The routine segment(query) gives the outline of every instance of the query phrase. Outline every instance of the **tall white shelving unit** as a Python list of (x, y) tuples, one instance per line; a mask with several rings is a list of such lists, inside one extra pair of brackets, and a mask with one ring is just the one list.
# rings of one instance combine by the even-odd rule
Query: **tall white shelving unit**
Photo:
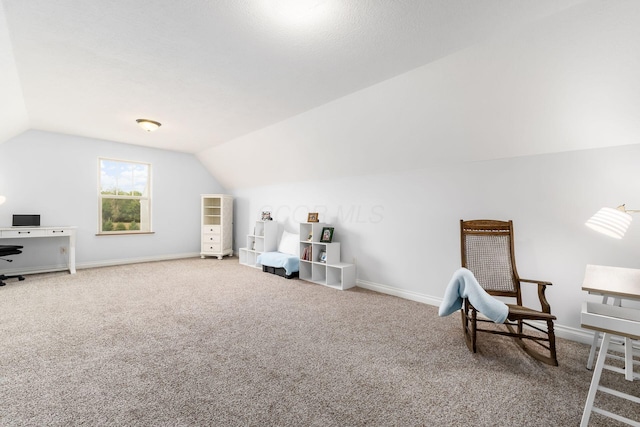
[(278, 223), (274, 221), (256, 221), (253, 234), (247, 236), (247, 240), (246, 247), (239, 249), (239, 260), (240, 264), (258, 268), (261, 268), (261, 265), (257, 263), (257, 256), (264, 252), (272, 252), (277, 250), (278, 238)]
[[(320, 241), (322, 229), (328, 225), (324, 223), (300, 223), (300, 252), (301, 256), (300, 261), (299, 278), (303, 280), (330, 287), (335, 289), (344, 290), (355, 286), (356, 280), (356, 272), (355, 265), (341, 262), (340, 253), (340, 242), (324, 243)], [(319, 257), (323, 250), (326, 254), (326, 262), (321, 262)], [(311, 253), (310, 259), (303, 259), (303, 254), (308, 253), (310, 247)]]
[(233, 197), (228, 195), (216, 194), (202, 194), (201, 199), (201, 258), (208, 256), (215, 256), (221, 259), (224, 255), (233, 255)]

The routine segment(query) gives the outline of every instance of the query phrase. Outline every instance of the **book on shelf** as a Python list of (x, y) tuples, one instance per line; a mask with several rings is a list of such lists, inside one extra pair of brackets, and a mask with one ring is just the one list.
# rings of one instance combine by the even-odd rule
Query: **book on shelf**
[(306, 261), (310, 261), (312, 257), (312, 248), (311, 246), (307, 246), (305, 247), (304, 248), (301, 257), (301, 259)]

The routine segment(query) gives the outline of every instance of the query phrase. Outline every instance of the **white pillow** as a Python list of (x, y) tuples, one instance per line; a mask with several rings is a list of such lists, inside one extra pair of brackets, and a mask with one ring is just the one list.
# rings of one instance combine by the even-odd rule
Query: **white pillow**
[(300, 239), (298, 234), (289, 233), (285, 230), (282, 235), (277, 251), (283, 253), (292, 255), (299, 256), (300, 243)]

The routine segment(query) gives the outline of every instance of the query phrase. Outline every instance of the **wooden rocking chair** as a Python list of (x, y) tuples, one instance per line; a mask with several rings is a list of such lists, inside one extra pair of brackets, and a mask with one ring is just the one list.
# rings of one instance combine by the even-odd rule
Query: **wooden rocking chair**
[[(527, 354), (540, 361), (553, 366), (558, 366), (555, 343), (554, 324), (556, 317), (551, 314), (550, 307), (545, 296), (545, 291), (550, 282), (522, 279), (518, 275), (515, 264), (512, 221), (479, 220), (461, 221), (461, 252), (462, 266), (470, 270), (486, 292), (493, 296), (510, 297), (515, 298), (515, 304), (507, 304), (509, 312), (505, 325), (507, 329), (478, 329), (478, 322), (491, 322), (490, 320), (478, 318), (476, 309), (465, 299), (461, 312), (465, 339), (470, 351), (476, 353), (476, 336), (479, 331), (513, 337), (515, 341)], [(540, 311), (522, 306), (521, 283), (532, 283), (538, 285), (538, 295), (541, 307)], [(543, 329), (526, 321), (546, 322), (547, 330)], [(545, 335), (527, 333), (524, 326), (540, 332)]]

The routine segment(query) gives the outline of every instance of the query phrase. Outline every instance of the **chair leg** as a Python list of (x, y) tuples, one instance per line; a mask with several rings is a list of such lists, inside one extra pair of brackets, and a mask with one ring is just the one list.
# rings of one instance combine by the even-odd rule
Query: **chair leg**
[(20, 281), (24, 281), (26, 279), (21, 275), (8, 275), (0, 274), (0, 286), (4, 286), (6, 285), (5, 280), (16, 278)]
[[(530, 356), (539, 361), (552, 366), (558, 366), (555, 338), (554, 327), (552, 319), (547, 321), (547, 336), (549, 344), (548, 348), (549, 354), (548, 356), (535, 349), (535, 350), (528, 345), (522, 337), (524, 328), (523, 329), (524, 322), (518, 319), (516, 324), (511, 324), (504, 322), (507, 329), (512, 335), (512, 337), (517, 345)], [(512, 327), (517, 324), (516, 328)]]
[(548, 329), (549, 347), (550, 351), (551, 365), (558, 366), (555, 335), (554, 328), (554, 322), (548, 319), (547, 324)]
[(471, 336), (470, 327), (469, 310), (470, 310), (469, 306), (468, 301), (465, 300), (464, 304), (460, 311), (461, 313), (461, 317), (465, 342), (469, 350), (473, 352), (472, 340)]
[(463, 332), (465, 339), (465, 341), (468, 341), (468, 320), (465, 311), (465, 307), (463, 306), (460, 310), (462, 326), (463, 328)]
[(477, 318), (477, 311), (469, 303), (465, 298), (464, 304), (460, 311), (461, 311), (461, 317), (464, 335), (466, 344), (470, 351), (474, 353), (476, 352), (476, 338), (477, 330), (476, 332)]
[(477, 334), (477, 312), (474, 307), (472, 310), (471, 331), (471, 338), (472, 352), (475, 353), (477, 352), (476, 340)]

